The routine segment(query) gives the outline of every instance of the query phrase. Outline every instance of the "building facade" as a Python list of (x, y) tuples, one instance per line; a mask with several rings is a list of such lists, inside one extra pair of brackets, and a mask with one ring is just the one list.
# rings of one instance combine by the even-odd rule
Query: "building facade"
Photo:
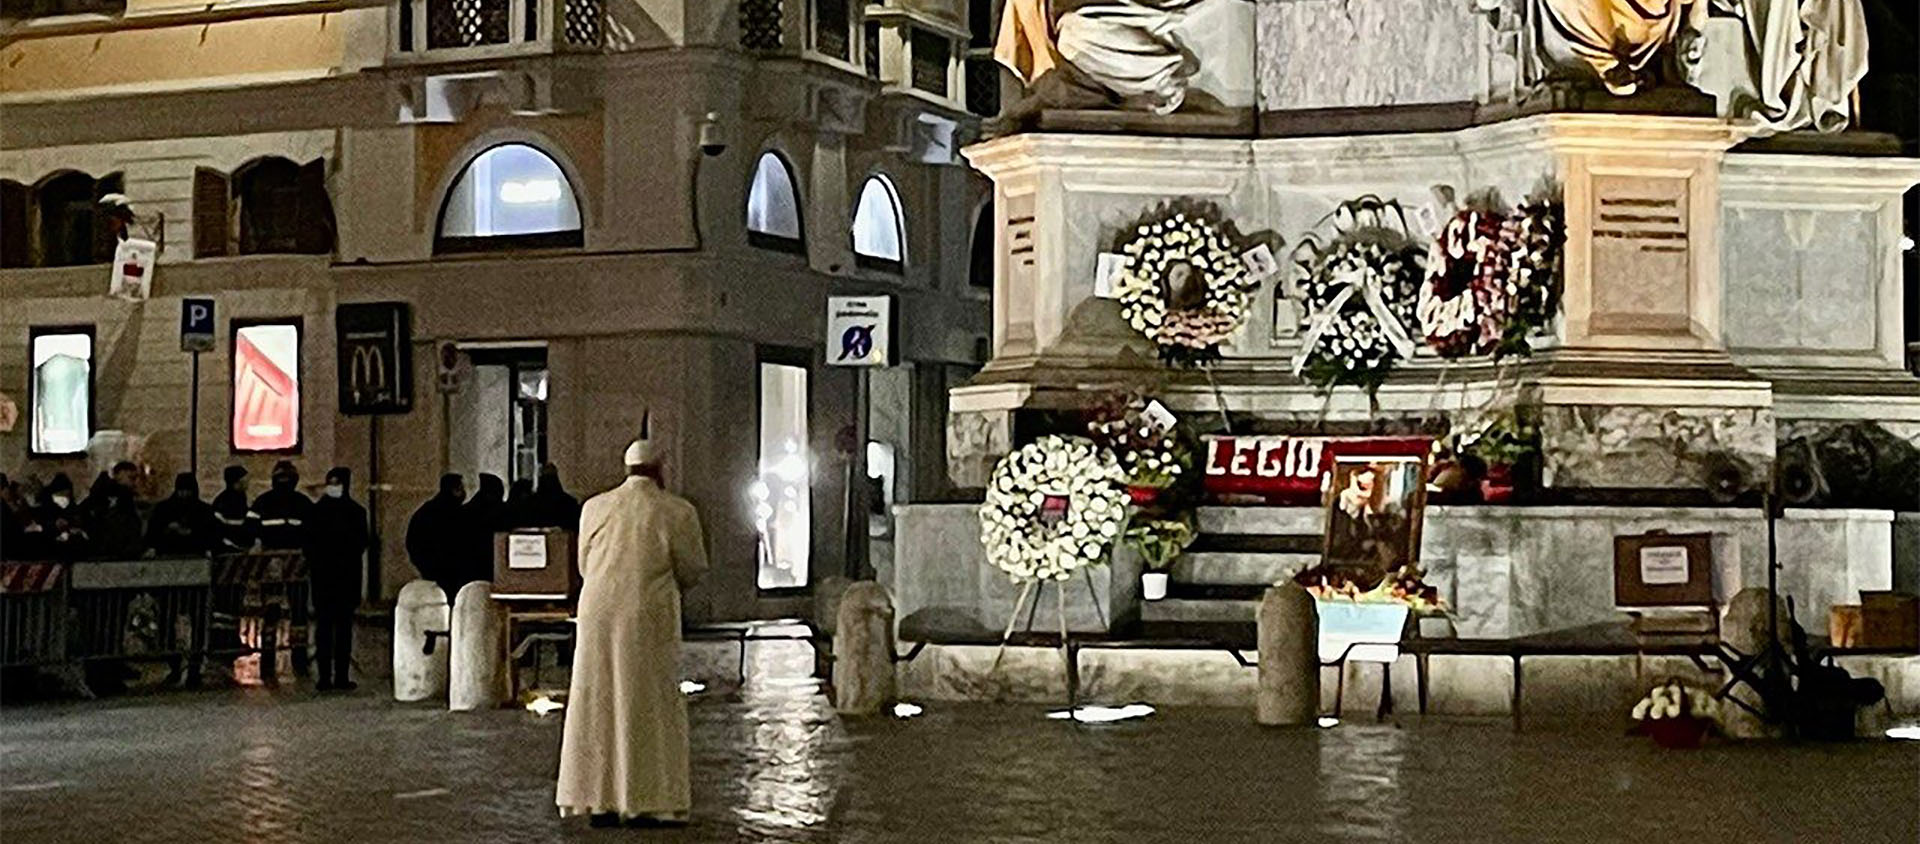
[[(260, 479), (275, 460), (293, 459), (310, 485), (331, 465), (353, 467), (382, 535), (373, 595), (390, 598), (413, 574), (402, 547), (405, 520), (446, 471), (530, 481), (549, 460), (581, 498), (618, 482), (620, 453), (647, 415), (666, 452), (667, 485), (693, 498), (704, 516), (715, 568), (687, 600), (690, 618), (790, 613), (814, 579), (844, 571), (853, 514), (855, 378), (822, 351), (829, 294), (892, 294), (898, 314), (898, 365), (871, 374), (866, 459), (882, 493), (896, 501), (947, 496), (943, 439), (947, 393), (986, 357), (991, 287), (970, 266), (988, 185), (956, 156), (978, 123), (968, 111), (969, 17), (965, 2), (866, 7), (844, 2), (456, 0), (290, 2), (208, 7), (130, 0), (123, 5), (55, 3), (7, 22), (0, 81), (0, 259), (0, 391), (18, 412), (0, 431), (0, 466), (17, 476), (91, 478), (100, 462), (132, 456), (161, 481), (195, 464), (209, 496), (224, 465), (245, 464)], [(377, 417), (340, 413), (341, 374), (335, 309), (357, 303), (406, 303), (411, 314), (411, 410)], [(98, 199), (122, 193), (135, 213), (129, 233), (161, 244), (146, 299), (106, 296), (117, 237)], [(194, 361), (179, 342), (182, 299), (215, 301), (214, 348)], [(885, 566), (885, 515), (866, 527)], [(976, 108), (992, 111), (989, 85), (973, 86)]]

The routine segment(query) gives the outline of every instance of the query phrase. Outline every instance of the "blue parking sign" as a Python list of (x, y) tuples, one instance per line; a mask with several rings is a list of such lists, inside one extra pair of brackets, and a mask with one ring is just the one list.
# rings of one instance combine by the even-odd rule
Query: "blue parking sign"
[(189, 352), (206, 352), (214, 349), (215, 333), (215, 302), (211, 299), (190, 299), (182, 299), (181, 322), (181, 350)]

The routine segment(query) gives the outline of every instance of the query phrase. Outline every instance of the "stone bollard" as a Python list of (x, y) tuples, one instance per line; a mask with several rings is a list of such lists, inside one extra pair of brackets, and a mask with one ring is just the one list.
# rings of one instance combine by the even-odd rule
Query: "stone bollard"
[(498, 708), (509, 699), (507, 666), (506, 607), (491, 599), (491, 582), (475, 581), (464, 585), (457, 595), (452, 612), (449, 711), (470, 711)]
[[(1742, 654), (1754, 655), (1766, 648), (1768, 643), (1767, 612), (1768, 595), (1765, 589), (1756, 587), (1739, 590), (1729, 602), (1722, 624), (1722, 636), (1728, 645)], [(1780, 731), (1738, 705), (1729, 702), (1721, 707), (1723, 733), (1732, 738), (1763, 738), (1776, 737)], [(1788, 640), (1791, 627), (1784, 601), (1777, 603), (1776, 639), (1784, 644)], [(1750, 687), (1741, 683), (1729, 692), (1729, 697), (1737, 699), (1757, 708), (1761, 707), (1760, 696)]]
[(1267, 588), (1258, 611), (1258, 684), (1256, 694), (1256, 722), (1262, 725), (1276, 726), (1312, 725), (1316, 723), (1320, 701), (1320, 667), (1318, 655), (1318, 619), (1314, 598), (1303, 588), (1291, 582)]
[(849, 715), (872, 715), (896, 699), (896, 680), (894, 660), (894, 609), (886, 589), (875, 582), (863, 581), (849, 585), (840, 600), (833, 643), (834, 660), (832, 676), (837, 711)]
[(449, 648), (445, 640), (437, 641), (433, 655), (424, 654), (427, 631), (448, 631), (449, 615), (446, 597), (440, 586), (428, 580), (414, 580), (401, 588), (394, 611), (393, 658), (393, 694), (396, 701), (412, 702), (445, 695), (448, 687)]

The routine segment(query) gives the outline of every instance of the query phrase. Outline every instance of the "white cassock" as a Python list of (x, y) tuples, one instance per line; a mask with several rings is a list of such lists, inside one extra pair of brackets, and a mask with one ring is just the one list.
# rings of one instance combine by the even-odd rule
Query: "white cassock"
[(583, 583), (578, 610), (577, 642), (566, 711), (556, 801), (562, 816), (614, 812), (623, 816), (684, 815), (691, 809), (688, 715), (678, 676), (682, 590), (695, 582), (708, 566), (702, 530), (692, 503), (661, 490), (653, 480), (630, 476), (621, 486), (587, 500), (581, 512), (579, 558)]

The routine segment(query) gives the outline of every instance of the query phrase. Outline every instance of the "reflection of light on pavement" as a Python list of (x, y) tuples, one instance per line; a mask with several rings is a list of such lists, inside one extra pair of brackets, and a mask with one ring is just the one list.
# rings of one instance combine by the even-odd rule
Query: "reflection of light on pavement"
[(1885, 734), (1889, 739), (1920, 741), (1920, 724), (1910, 724), (1888, 729)]
[(704, 683), (691, 680), (682, 680), (679, 685), (679, 690), (685, 695), (695, 695), (705, 691), (707, 687)]
[(527, 703), (526, 709), (542, 717), (565, 708), (565, 704), (555, 700), (551, 696), (541, 695), (536, 697)]
[(1338, 725), (1340, 722), (1337, 717), (1326, 716), (1322, 716), (1317, 720), (1317, 725), (1322, 728), (1330, 728)]
[(896, 718), (904, 720), (914, 717), (923, 713), (923, 708), (915, 704), (904, 702), (899, 702), (894, 705), (892, 713)]
[(1151, 706), (1141, 702), (1118, 707), (1092, 705), (1079, 707), (1071, 711), (1059, 710), (1048, 713), (1047, 718), (1058, 720), (1071, 719), (1081, 723), (1109, 723), (1145, 717), (1153, 714), (1156, 710)]

